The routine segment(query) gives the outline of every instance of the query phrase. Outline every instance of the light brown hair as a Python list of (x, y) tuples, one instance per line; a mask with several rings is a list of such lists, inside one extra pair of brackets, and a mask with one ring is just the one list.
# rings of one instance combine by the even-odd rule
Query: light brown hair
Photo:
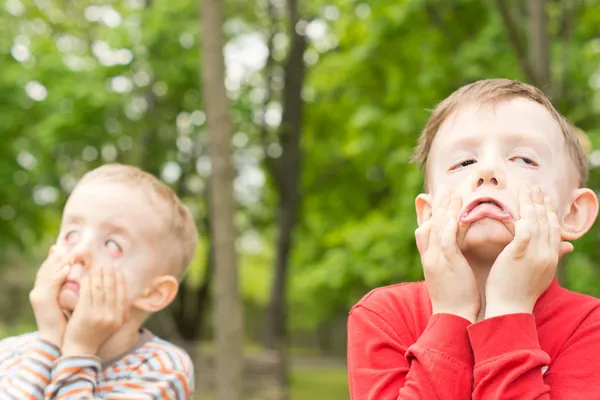
[[(494, 79), (481, 80), (461, 87), (435, 107), (426, 125), (419, 138), (412, 161), (417, 162), (421, 169), (426, 170), (429, 153), (433, 142), (438, 131), (443, 122), (450, 116), (462, 105), (473, 102), (488, 103), (495, 103), (515, 97), (521, 97), (539, 103), (548, 110), (559, 125), (564, 137), (567, 151), (575, 166), (579, 176), (578, 186), (583, 187), (587, 185), (588, 175), (588, 166), (587, 157), (579, 137), (578, 133), (554, 107), (550, 101), (541, 90), (531, 85), (513, 80), (500, 78)], [(427, 180), (425, 172), (426, 187)]]
[(184, 205), (172, 189), (153, 175), (133, 166), (118, 164), (106, 164), (89, 172), (78, 182), (78, 186), (83, 184), (97, 181), (124, 184), (132, 188), (138, 188), (147, 192), (149, 202), (158, 200), (166, 211), (166, 215), (164, 215), (165, 231), (169, 245), (172, 250), (171, 265), (165, 265), (171, 273), (180, 280), (193, 258), (198, 242), (198, 232), (193, 216), (188, 207)]

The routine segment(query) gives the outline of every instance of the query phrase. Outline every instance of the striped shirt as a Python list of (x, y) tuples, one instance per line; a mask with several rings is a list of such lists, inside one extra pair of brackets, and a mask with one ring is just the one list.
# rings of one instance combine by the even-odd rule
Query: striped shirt
[(115, 359), (102, 362), (98, 358), (84, 357), (61, 357), (59, 349), (54, 345), (40, 338), (36, 332), (8, 338), (0, 340), (0, 399), (24, 400), (28, 399), (85, 400), (89, 399), (132, 400), (137, 399), (152, 400), (191, 400), (194, 390), (194, 369), (191, 359), (184, 350), (153, 335), (148, 330), (143, 330), (137, 343), (132, 350)]

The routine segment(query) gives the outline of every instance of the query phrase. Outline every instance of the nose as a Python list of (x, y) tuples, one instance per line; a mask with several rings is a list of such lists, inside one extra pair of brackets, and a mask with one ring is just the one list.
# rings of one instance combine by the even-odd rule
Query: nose
[(73, 263), (81, 266), (85, 269), (89, 269), (93, 262), (92, 240), (84, 237), (80, 239), (76, 245), (72, 247), (71, 252), (71, 258)]
[(486, 186), (487, 185), (499, 188), (504, 188), (506, 178), (504, 172), (498, 163), (478, 163), (476, 168), (474, 172), (474, 176), (472, 181), (473, 185), (472, 189), (474, 190), (482, 186)]

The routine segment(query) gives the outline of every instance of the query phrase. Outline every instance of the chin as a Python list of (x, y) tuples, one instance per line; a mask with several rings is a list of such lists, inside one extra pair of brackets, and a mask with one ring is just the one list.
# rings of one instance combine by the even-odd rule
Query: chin
[(72, 312), (77, 304), (78, 297), (79, 296), (72, 291), (67, 289), (64, 289), (60, 292), (58, 301), (60, 308), (69, 312)]
[(475, 222), (466, 228), (460, 248), (462, 253), (469, 258), (489, 262), (493, 262), (509, 243), (513, 240), (514, 236), (502, 222), (485, 218)]

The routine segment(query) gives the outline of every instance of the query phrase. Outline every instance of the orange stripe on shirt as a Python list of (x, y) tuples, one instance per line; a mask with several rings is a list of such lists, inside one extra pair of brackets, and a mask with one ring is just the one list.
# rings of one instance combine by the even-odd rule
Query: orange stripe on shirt
[(58, 400), (63, 399), (67, 399), (71, 396), (73, 396), (79, 394), (83, 394), (85, 393), (90, 394), (93, 392), (88, 388), (77, 388), (79, 389), (74, 389), (66, 391), (60, 394), (55, 398)]
[(41, 380), (47, 385), (50, 381), (47, 376), (45, 376), (34, 370), (25, 365), (21, 367), (22, 368), (37, 378)]

